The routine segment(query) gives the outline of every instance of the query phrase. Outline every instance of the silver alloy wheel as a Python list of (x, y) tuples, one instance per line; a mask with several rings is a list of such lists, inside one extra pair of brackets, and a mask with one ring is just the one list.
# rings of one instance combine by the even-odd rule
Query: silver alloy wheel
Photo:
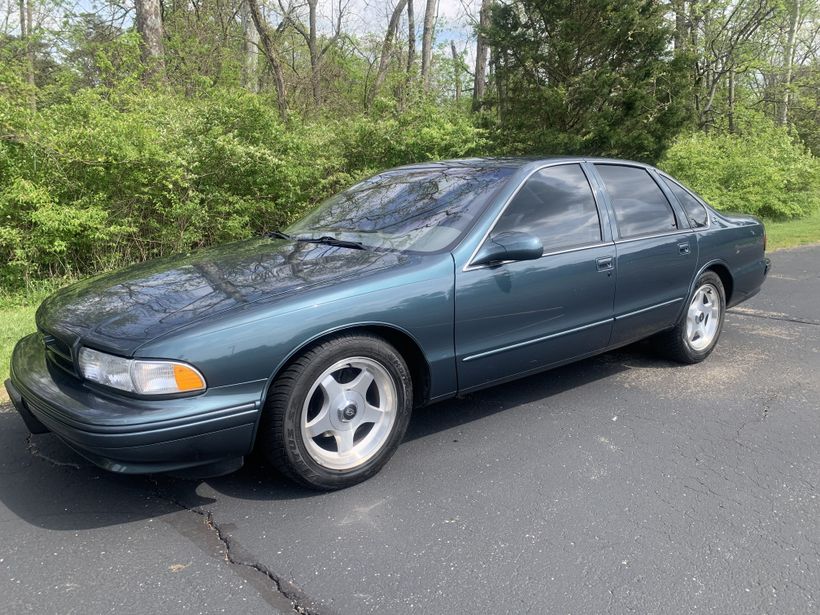
[(303, 405), (300, 422), (302, 439), (311, 458), (325, 468), (337, 470), (352, 470), (364, 464), (380, 451), (387, 443), (396, 419), (398, 399), (396, 386), (393, 379), (383, 365), (373, 359), (357, 356), (338, 361), (323, 372), (313, 384)]
[(718, 289), (710, 283), (706, 283), (697, 289), (689, 306), (686, 321), (686, 341), (693, 350), (701, 351), (709, 347), (716, 337), (720, 323), (720, 295)]

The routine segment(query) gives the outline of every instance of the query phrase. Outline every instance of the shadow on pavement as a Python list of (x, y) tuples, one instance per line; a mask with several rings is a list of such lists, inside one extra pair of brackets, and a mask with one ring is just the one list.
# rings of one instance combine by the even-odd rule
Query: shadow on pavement
[[(75, 453), (52, 435), (30, 436), (15, 412), (0, 412), (0, 502), (14, 514), (33, 525), (48, 529), (64, 531), (92, 529), (152, 518), (186, 509), (206, 510), (215, 500), (198, 494), (198, 486), (205, 484), (218, 493), (238, 499), (271, 501), (318, 497), (323, 494), (295, 486), (258, 461), (252, 459), (238, 472), (223, 477), (201, 480), (192, 480), (163, 476), (135, 476), (117, 475), (97, 468)], [(590, 359), (416, 411), (405, 439), (411, 441), (491, 416), (537, 400), (547, 400), (568, 390), (610, 377), (632, 367), (671, 369), (673, 365), (654, 357), (642, 343)]]

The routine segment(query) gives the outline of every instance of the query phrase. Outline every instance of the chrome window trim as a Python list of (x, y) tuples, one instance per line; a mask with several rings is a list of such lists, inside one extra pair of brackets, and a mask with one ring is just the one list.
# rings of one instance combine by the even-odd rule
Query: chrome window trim
[(501, 261), (493, 265), (473, 265), (473, 260), (496, 226), (501, 217), (527, 181), (536, 173), (545, 169), (558, 166), (575, 165), (579, 166), (588, 183), (598, 216), (600, 236), (602, 240), (595, 244), (587, 244), (542, 254), (541, 258), (548, 256), (606, 245), (612, 245), (612, 242), (603, 242), (604, 232), (601, 214), (601, 206), (597, 198), (590, 178), (584, 166), (584, 160), (563, 160), (547, 163), (532, 170), (524, 177), (514, 191), (507, 199), (487, 230), (461, 270), (465, 272), (503, 265), (514, 261)]
[(610, 318), (577, 327), (561, 331), (551, 334), (534, 338), (513, 344), (498, 348), (467, 356), (461, 359), (462, 362), (467, 362), (508, 351), (549, 340), (555, 338), (570, 334), (613, 322), (615, 318)]
[[(679, 204), (687, 215), (687, 221), (690, 225), (690, 231), (701, 231), (710, 229), (713, 221), (711, 213), (705, 201), (668, 174), (658, 170), (656, 171), (658, 176), (670, 181), (677, 185), (685, 192), (694, 198), (704, 210), (706, 214), (707, 223), (705, 226), (695, 227), (691, 227), (691, 220), (688, 219), (688, 215), (682, 203)], [(673, 196), (677, 199), (673, 192)]]
[(673, 231), (668, 233), (664, 233), (648, 235), (643, 235), (624, 239), (620, 239), (613, 241), (616, 245), (651, 239), (675, 236), (676, 235), (682, 235), (692, 233), (695, 229), (688, 228), (686, 229)]

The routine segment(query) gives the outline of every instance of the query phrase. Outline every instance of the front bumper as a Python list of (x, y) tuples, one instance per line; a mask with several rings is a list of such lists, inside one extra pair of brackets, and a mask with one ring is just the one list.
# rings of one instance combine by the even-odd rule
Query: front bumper
[(260, 401), (264, 381), (215, 388), (195, 397), (160, 400), (137, 399), (95, 390), (48, 363), (39, 333), (21, 339), (14, 349), (11, 362), (11, 377), (5, 384), (13, 404), (32, 433), (52, 432), (80, 454), (100, 467), (115, 472), (132, 474), (166, 472), (211, 465), (248, 454), (252, 448), (261, 405)]

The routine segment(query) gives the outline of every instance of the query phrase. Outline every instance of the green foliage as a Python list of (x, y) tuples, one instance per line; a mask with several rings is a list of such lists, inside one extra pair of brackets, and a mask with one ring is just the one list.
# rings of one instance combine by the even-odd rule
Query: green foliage
[(362, 117), (345, 122), (341, 132), (341, 147), (349, 168), (358, 169), (377, 170), (414, 162), (439, 159), (464, 157), (483, 153), (488, 146), (484, 133), (474, 126), (469, 116), (430, 103), (414, 105), (404, 113), (389, 111), (374, 118)]
[(208, 96), (190, 97), (129, 87), (84, 89), (53, 97), (59, 101), (34, 113), (14, 99), (0, 95), (0, 253), (0, 287), (20, 288), (42, 278), (82, 275), (149, 258), (241, 238), (282, 226), (320, 199), (372, 171), (419, 160), (470, 155), (484, 146), (480, 133), (466, 117), (424, 106), (403, 114), (388, 110), (372, 118), (301, 120), (295, 116), (287, 126), (279, 120), (275, 105), (264, 97), (242, 91), (211, 88)]
[(688, 67), (683, 60), (669, 58), (670, 31), (664, 21), (664, 5), (643, 0), (520, 0), (513, 3), (495, 5), (487, 35), (496, 56), (496, 68), (491, 89), (500, 120), (494, 135), (499, 147), (511, 153), (590, 154), (617, 156), (651, 161), (657, 159), (668, 142), (687, 121)]
[(747, 213), (772, 218), (795, 218), (808, 215), (820, 209), (820, 162), (790, 133), (762, 116), (747, 114), (740, 119), (738, 134), (696, 132), (677, 138), (659, 165), (664, 169), (699, 192), (709, 203), (721, 210)]

